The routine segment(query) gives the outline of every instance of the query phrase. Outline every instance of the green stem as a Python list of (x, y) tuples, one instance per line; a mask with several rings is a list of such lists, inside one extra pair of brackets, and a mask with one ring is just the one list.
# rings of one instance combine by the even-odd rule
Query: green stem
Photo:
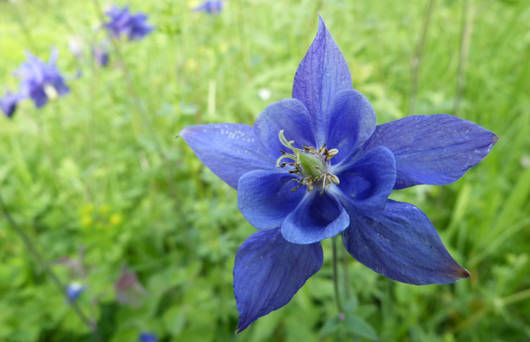
[(339, 313), (343, 312), (340, 299), (338, 280), (338, 261), (337, 254), (336, 237), (333, 237), (332, 240), (333, 263), (333, 274), (334, 292), (337, 309)]
[[(144, 105), (144, 103), (140, 100), (141, 98), (134, 85), (134, 81), (131, 73), (126, 63), (117, 40), (113, 36), (109, 34), (109, 38), (118, 59), (120, 63), (127, 82), (128, 89), (130, 96), (135, 102), (135, 106), (145, 127), (146, 127), (164, 164), (168, 165), (172, 165), (172, 161), (168, 157), (159, 141), (158, 137), (155, 133), (153, 126), (153, 122), (149, 115), (148, 110)], [(170, 167), (164, 167), (167, 169), (168, 181), (168, 188), (170, 195), (174, 198), (176, 203), (178, 202), (178, 196), (175, 182)], [(99, 0), (92, 0), (93, 4), (102, 25), (105, 23), (105, 15), (100, 3)], [(180, 206), (176, 205), (177, 210), (180, 211)]]
[[(131, 73), (125, 61), (125, 59), (121, 51), (119, 44), (113, 36), (109, 34), (109, 38), (113, 47), (115, 53), (119, 61), (126, 79), (127, 87), (130, 96), (135, 103), (135, 107), (140, 115), (140, 117), (152, 138), (156, 148), (162, 158), (166, 160), (166, 156), (159, 141), (157, 136), (154, 131), (152, 122), (145, 107), (143, 102), (140, 99), (140, 97), (134, 86), (134, 81)], [(105, 23), (105, 17), (104, 12), (98, 0), (93, 0), (93, 4), (102, 25)]]
[(416, 47), (416, 50), (412, 60), (411, 75), (411, 85), (409, 105), (409, 110), (408, 114), (414, 114), (415, 110), (419, 73), (422, 61), (424, 49), (428, 32), (430, 27), (432, 14), (434, 11), (435, 0), (429, 0), (424, 18), (421, 35)]
[(471, 9), (469, 0), (463, 0), (462, 5), (462, 25), (460, 43), (460, 47), (457, 77), (457, 84), (454, 108), (452, 113), (457, 114), (460, 108), (460, 104), (462, 96), (465, 90), (465, 85), (466, 81), (465, 77), (470, 44), (473, 24), (473, 13)]
[(245, 26), (246, 19), (244, 11), (244, 0), (239, 0), (238, 3), (238, 29), (239, 37), (241, 48), (241, 56), (242, 62), (245, 72), (245, 76), (249, 74), (250, 70), (249, 69), (249, 55), (248, 48), (247, 39), (245, 39)]
[(343, 284), (344, 286), (344, 296), (346, 301), (350, 299), (351, 297), (350, 279), (349, 275), (348, 266), (349, 256), (347, 252), (343, 249), (341, 261), (342, 261)]
[(8, 224), (21, 239), (29, 252), (36, 260), (40, 264), (42, 268), (65, 298), (67, 302), (84, 324), (88, 326), (92, 332), (95, 341), (100, 342), (102, 339), (96, 323), (90, 320), (84, 313), (76, 302), (69, 300), (66, 290), (66, 286), (61, 281), (55, 273), (44, 260), (42, 256), (27, 234), (24, 231), (14, 220), (10, 214), (8, 209), (3, 199), (0, 194), (0, 208), (4, 217)]

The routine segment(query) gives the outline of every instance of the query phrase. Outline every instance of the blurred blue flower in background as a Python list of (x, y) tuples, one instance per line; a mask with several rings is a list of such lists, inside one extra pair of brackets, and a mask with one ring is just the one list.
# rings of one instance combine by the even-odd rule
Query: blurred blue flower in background
[(16, 110), (18, 102), (22, 99), (22, 96), (18, 93), (12, 93), (8, 91), (7, 90), (4, 97), (0, 99), (0, 107), (2, 111), (7, 117), (11, 118), (14, 114)]
[(158, 341), (158, 337), (155, 334), (147, 332), (142, 332), (139, 336), (139, 341), (142, 342), (156, 342)]
[(427, 216), (414, 205), (387, 199), (393, 190), (421, 184), (441, 185), (456, 181), (486, 156), (498, 139), (493, 133), (471, 122), (448, 115), (412, 116), (377, 126), (375, 113), (366, 97), (352, 88), (352, 81), (346, 61), (321, 18), (318, 33), (295, 74), (292, 97), (272, 104), (261, 113), (253, 127), (241, 124), (216, 124), (187, 127), (180, 134), (205, 165), (237, 191), (239, 209), (245, 218), (260, 231), (250, 236), (237, 251), (234, 268), (234, 292), (239, 315), (238, 333), (258, 318), (287, 304), (306, 280), (319, 270), (323, 263), (322, 240), (341, 234), (344, 246), (355, 259), (388, 278), (411, 284), (444, 284), (468, 277), (469, 273), (451, 257)]
[(109, 59), (109, 54), (107, 46), (99, 45), (93, 48), (93, 55), (95, 59), (99, 65), (104, 67), (108, 65)]
[(21, 80), (20, 89), (21, 87), (21, 94), (25, 97), (30, 97), (38, 108), (44, 106), (49, 100), (69, 93), (69, 88), (66, 84), (64, 79), (57, 68), (56, 63), (58, 56), (58, 50), (53, 48), (48, 64), (27, 51), (27, 60), (15, 73)]
[(105, 26), (112, 36), (119, 39), (124, 36), (127, 36), (129, 40), (141, 40), (155, 28), (147, 23), (147, 15), (141, 13), (131, 14), (127, 5), (122, 8), (116, 6), (112, 6), (114, 7), (105, 13), (110, 17), (110, 21), (106, 22)]
[(223, 1), (217, 0), (210, 0), (202, 3), (193, 9), (193, 11), (198, 12), (202, 12), (210, 14), (220, 14), (223, 9)]
[(74, 301), (78, 299), (81, 294), (86, 290), (85, 286), (78, 282), (74, 282), (69, 284), (68, 283), (66, 290), (67, 295), (70, 301)]

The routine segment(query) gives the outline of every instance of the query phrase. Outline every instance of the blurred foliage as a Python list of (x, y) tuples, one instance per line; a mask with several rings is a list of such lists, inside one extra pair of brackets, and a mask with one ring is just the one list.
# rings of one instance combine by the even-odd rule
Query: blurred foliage
[[(230, 0), (222, 14), (215, 16), (189, 12), (196, 1), (130, 1), (131, 10), (146, 12), (157, 30), (140, 42), (118, 42), (119, 53), (111, 48), (111, 65), (103, 69), (91, 59), (91, 46), (106, 39), (92, 1), (21, 0), (0, 3), (0, 87), (17, 87), (12, 72), (23, 60), (26, 49), (46, 59), (52, 45), (60, 48), (59, 65), (68, 77), (72, 93), (38, 110), (29, 102), (23, 102), (12, 121), (0, 116), (0, 188), (12, 216), (37, 245), (45, 259), (64, 282), (80, 281), (88, 287), (77, 302), (91, 318), (97, 320), (105, 341), (135, 341), (140, 331), (154, 331), (162, 341), (455, 341), (530, 341), (530, 200), (530, 10), (529, 1), (471, 0), (467, 9), (457, 0), (436, 1), (421, 61), (415, 113), (406, 113), (410, 100), (411, 64), (421, 32), (428, 1), (309, 1)], [(394, 193), (393, 198), (413, 202), (428, 214), (454, 257), (471, 271), (473, 276), (454, 285), (416, 287), (387, 280), (348, 257), (350, 299), (346, 304), (345, 317), (338, 317), (333, 300), (329, 242), (324, 242), (325, 265), (285, 308), (267, 315), (239, 336), (234, 334), (238, 316), (232, 291), (232, 266), (237, 247), (254, 231), (238, 212), (235, 192), (205, 168), (176, 135), (186, 125), (211, 122), (252, 122), (269, 103), (289, 96), (294, 72), (316, 32), (318, 12), (322, 15), (350, 64), (355, 86), (371, 100), (381, 123), (410, 114), (451, 113), (478, 123), (501, 137), (490, 156), (458, 182), (444, 187), (422, 186)], [(90, 331), (78, 318), (3, 218), (0, 222), (0, 341), (90, 341)], [(125, 266), (136, 273), (144, 289), (137, 306), (117, 302), (114, 285)], [(469, 27), (471, 35), (463, 69), (459, 66), (463, 11), (471, 11)], [(68, 51), (68, 38), (78, 36), (85, 48), (79, 60)], [(458, 113), (453, 113), (459, 72), (465, 81)], [(85, 272), (73, 273), (60, 259), (82, 260)], [(270, 98), (258, 94), (269, 89)], [(73, 77), (80, 68), (82, 78)]]

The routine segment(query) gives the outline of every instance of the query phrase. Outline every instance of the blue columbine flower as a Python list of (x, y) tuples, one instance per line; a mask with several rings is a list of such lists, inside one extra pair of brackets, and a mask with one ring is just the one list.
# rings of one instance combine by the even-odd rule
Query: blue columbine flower
[(98, 64), (103, 67), (107, 66), (109, 61), (109, 53), (107, 47), (102, 45), (100, 45), (93, 48), (93, 55)]
[(217, 0), (210, 0), (202, 3), (193, 9), (193, 11), (198, 12), (202, 12), (207, 13), (212, 15), (221, 13), (221, 12), (223, 8), (223, 1)]
[(3, 113), (9, 118), (11, 118), (14, 114), (16, 110), (18, 103), (22, 98), (21, 94), (19, 93), (12, 93), (8, 91), (7, 90), (4, 97), (0, 99), (0, 107)]
[(44, 106), (50, 98), (54, 98), (65, 95), (69, 92), (69, 88), (66, 84), (56, 65), (58, 54), (57, 49), (53, 49), (48, 63), (45, 62), (28, 52), (27, 53), (27, 61), (14, 73), (21, 78), (21, 94), (25, 97), (30, 97), (38, 108)]
[(80, 283), (78, 282), (74, 282), (72, 283), (71, 283), (67, 286), (66, 291), (68, 298), (71, 302), (77, 300), (80, 295), (85, 291), (86, 287)]
[(158, 340), (158, 338), (155, 334), (147, 332), (144, 332), (139, 335), (139, 341), (142, 342), (157, 342)]
[(272, 104), (260, 114), (253, 127), (241, 124), (217, 124), (193, 126), (182, 130), (181, 135), (203, 163), (228, 184), (237, 190), (239, 208), (246, 219), (260, 231), (252, 235), (237, 251), (234, 269), (234, 290), (239, 316), (238, 331), (242, 331), (258, 318), (285, 305), (308, 279), (322, 267), (323, 257), (320, 241), (341, 234), (344, 246), (353, 257), (373, 270), (391, 279), (412, 284), (445, 284), (470, 276), (468, 271), (457, 264), (449, 254), (427, 216), (414, 205), (387, 199), (393, 190), (423, 184), (443, 185), (455, 181), (484, 158), (498, 139), (494, 134), (469, 121), (445, 114), (412, 116), (377, 126), (375, 114), (367, 98), (352, 88), (352, 80), (344, 57), (320, 18), (318, 33), (295, 74), (292, 97)]
[(129, 7), (127, 6), (120, 8), (115, 6), (110, 10), (105, 13), (110, 17), (110, 21), (105, 23), (105, 26), (112, 36), (116, 38), (120, 38), (123, 36), (127, 36), (129, 40), (139, 40), (143, 38), (154, 29), (147, 21), (147, 15), (140, 13), (133, 14), (129, 12)]

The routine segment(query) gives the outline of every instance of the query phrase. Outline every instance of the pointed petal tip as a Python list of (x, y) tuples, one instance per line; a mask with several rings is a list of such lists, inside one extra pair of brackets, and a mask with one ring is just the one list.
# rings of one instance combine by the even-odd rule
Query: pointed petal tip
[(469, 278), (471, 274), (468, 270), (460, 266), (459, 269), (458, 273), (458, 277), (461, 279)]
[(492, 143), (495, 144), (499, 139), (499, 137), (497, 135), (493, 134)]
[(319, 14), (318, 25), (317, 37), (320, 34), (324, 34), (324, 36), (326, 35), (327, 27), (323, 18), (322, 15)]
[(187, 127), (182, 128), (178, 134), (177, 133), (176, 138), (180, 137), (183, 138), (185, 137), (185, 135), (189, 130), (189, 126)]
[(468, 270), (461, 266), (457, 264), (455, 264), (452, 268), (449, 273), (450, 277), (454, 280), (451, 282), (455, 282), (459, 280), (469, 278), (471, 274)]
[(250, 324), (251, 323), (244, 323), (240, 320), (239, 320), (237, 329), (235, 330), (235, 334), (239, 334), (243, 332), (243, 331), (247, 329)]
[(498, 142), (499, 138), (497, 135), (492, 132), (488, 132), (491, 134), (491, 141), (487, 147), (487, 154), (489, 154), (493, 148), (496, 143)]

